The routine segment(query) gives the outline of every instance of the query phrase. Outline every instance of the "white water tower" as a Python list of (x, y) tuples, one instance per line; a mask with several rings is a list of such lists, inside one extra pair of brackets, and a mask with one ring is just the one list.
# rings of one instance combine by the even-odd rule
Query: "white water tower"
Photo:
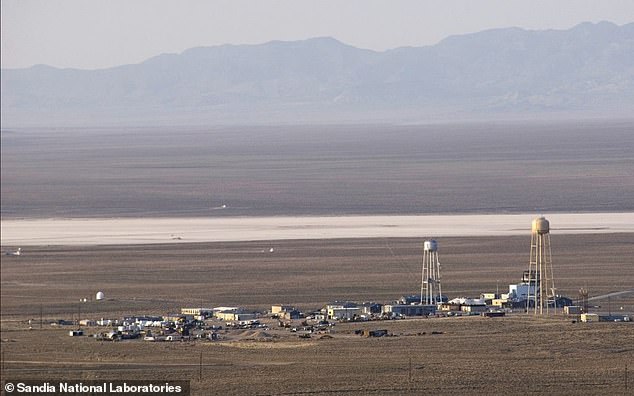
[(549, 221), (543, 217), (539, 217), (532, 220), (531, 241), (531, 247), (528, 274), (529, 292), (527, 302), (527, 313), (532, 303), (535, 315), (544, 313), (548, 316), (550, 308), (556, 309), (556, 293), (552, 263), (552, 259)]
[(421, 282), (421, 293), (420, 304), (431, 305), (441, 302), (442, 290), (441, 286), (440, 265), (438, 257), (438, 243), (434, 240), (428, 240), (423, 243), (422, 275)]

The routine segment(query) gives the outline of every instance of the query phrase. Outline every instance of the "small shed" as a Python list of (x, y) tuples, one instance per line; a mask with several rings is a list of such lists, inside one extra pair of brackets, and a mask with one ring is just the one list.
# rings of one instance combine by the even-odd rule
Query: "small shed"
[(581, 314), (580, 320), (585, 323), (592, 322), (599, 322), (599, 316), (598, 314), (590, 313), (583, 313), (585, 314)]

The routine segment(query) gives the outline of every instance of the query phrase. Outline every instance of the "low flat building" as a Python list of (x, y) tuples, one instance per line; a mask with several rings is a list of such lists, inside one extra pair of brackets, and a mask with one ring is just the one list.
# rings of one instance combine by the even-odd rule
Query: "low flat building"
[(437, 308), (435, 305), (406, 304), (387, 304), (383, 306), (383, 313), (390, 313), (395, 315), (408, 316), (426, 316), (435, 313)]
[(588, 322), (599, 322), (599, 315), (594, 313), (582, 313), (580, 317), (581, 322), (587, 323)]
[(187, 315), (191, 315), (200, 320), (201, 319), (205, 319), (210, 317), (213, 316), (213, 309), (211, 308), (181, 308), (181, 313)]
[(327, 316), (327, 319), (342, 320), (348, 320), (356, 318), (362, 314), (362, 310), (357, 303), (351, 302), (335, 302), (328, 304), (325, 308), (325, 312)]
[(228, 321), (233, 321), (250, 320), (255, 318), (255, 314), (251, 313), (235, 312), (230, 312), (232, 311), (228, 312), (222, 312), (216, 313), (216, 317), (221, 320)]
[(353, 319), (361, 315), (362, 311), (359, 307), (332, 307), (327, 310), (328, 319), (343, 320), (348, 319)]
[(275, 305), (272, 305), (271, 312), (273, 314), (278, 314), (282, 312), (287, 312), (294, 311), (295, 307), (291, 305), (279, 304)]
[[(136, 316), (124, 317), (120, 324), (127, 325), (134, 324), (148, 326), (160, 326), (163, 321), (163, 317), (157, 316), (144, 315), (142, 316)], [(186, 318), (188, 317), (193, 318), (191, 315), (173, 314), (178, 316), (178, 318), (182, 317)]]
[(462, 312), (473, 313), (481, 313), (487, 311), (487, 306), (484, 304), (464, 304), (462, 305), (461, 306), (461, 310)]
[(442, 303), (438, 305), (438, 309), (443, 312), (461, 311), (461, 305), (459, 304), (446, 303)]
[(217, 318), (221, 320), (230, 321), (239, 320), (238, 318), (238, 314), (232, 311), (226, 311), (228, 312), (220, 311), (222, 312), (217, 312), (213, 315)]
[[(403, 296), (395, 303), (405, 305), (416, 304), (420, 304), (423, 299), (421, 295), (420, 294), (417, 294), (413, 295)], [(434, 296), (433, 300), (437, 303), (443, 303), (448, 301), (448, 297), (443, 295), (436, 295), (438, 296)]]
[(462, 297), (458, 297), (460, 298), (455, 298), (449, 301), (448, 302), (452, 304), (469, 305), (485, 305), (485, 301), (482, 299), (478, 299)]
[(439, 309), (444, 312), (451, 312), (460, 311), (468, 313), (479, 313), (483, 312), (487, 310), (487, 306), (484, 299), (481, 298), (479, 299), (460, 297), (461, 298), (456, 298), (449, 301), (447, 303), (439, 304)]
[(509, 292), (508, 294), (509, 298), (517, 300), (524, 300), (528, 299), (529, 295), (534, 297), (536, 290), (535, 285), (526, 283), (521, 283), (517, 284), (513, 284), (509, 285)]
[(301, 312), (300, 312), (296, 310), (292, 310), (288, 311), (284, 311), (277, 313), (280, 319), (290, 320), (299, 319), (301, 316)]
[[(168, 313), (164, 318), (165, 321), (172, 322), (186, 322), (190, 321), (194, 319), (193, 315), (180, 314), (174, 313)], [(136, 323), (136, 319), (135, 321), (131, 322), (132, 323)], [(124, 325), (128, 323), (124, 321)]]
[(579, 306), (565, 306), (564, 309), (564, 313), (568, 315), (580, 315), (581, 313), (581, 307)]
[(513, 304), (507, 299), (503, 299), (502, 298), (498, 299), (494, 299), (491, 301), (491, 305), (495, 307), (504, 308), (512, 308)]
[(421, 302), (421, 296), (419, 295), (406, 295), (408, 296), (403, 296), (398, 300), (398, 304), (405, 305), (415, 304)]
[(220, 312), (235, 311), (239, 311), (243, 309), (241, 307), (229, 306), (219, 306), (221, 307), (216, 307), (212, 308), (213, 313)]
[(360, 307), (363, 315), (376, 315), (381, 314), (383, 305), (378, 303), (370, 302), (365, 302), (360, 305)]
[(238, 314), (243, 312), (243, 308), (239, 307), (226, 307), (222, 306), (224, 307), (216, 307), (212, 309), (213, 313), (213, 316), (222, 320), (235, 320), (233, 319), (225, 319), (226, 316), (230, 314)]
[(557, 307), (561, 307), (572, 306), (573, 304), (572, 298), (571, 300), (570, 298), (563, 296), (557, 295), (556, 298), (556, 305)]

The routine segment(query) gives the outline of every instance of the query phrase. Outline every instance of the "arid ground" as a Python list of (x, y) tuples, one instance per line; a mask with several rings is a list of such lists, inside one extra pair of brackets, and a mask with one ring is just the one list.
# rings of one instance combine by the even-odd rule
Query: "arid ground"
[(577, 122), (523, 122), (438, 125), (352, 125), (185, 128), (180, 127), (87, 129), (76, 128), (1, 130), (2, 218), (154, 217), (317, 216), (362, 214), (371, 215), (452, 214), (479, 213), (634, 212), (634, 125), (633, 121), (601, 120)]
[[(45, 319), (72, 319), (80, 308), (82, 318), (120, 317), (125, 314), (165, 314), (186, 306), (239, 305), (258, 310), (270, 309), (271, 304), (288, 303), (310, 311), (332, 300), (389, 301), (419, 289), (421, 239), (371, 239), (305, 240), (83, 247), (31, 247), (20, 257), (2, 257), (2, 325), (3, 377), (96, 379), (119, 378), (151, 378), (191, 379), (194, 394), (295, 394), (502, 394), (520, 389), (537, 394), (628, 394), (625, 388), (625, 364), (634, 359), (634, 325), (628, 323), (573, 324), (571, 319), (558, 315), (544, 320), (516, 312), (505, 318), (488, 319), (477, 317), (443, 318), (339, 324), (331, 338), (300, 339), (288, 332), (226, 334), (238, 340), (217, 342), (149, 343), (141, 341), (100, 342), (88, 337), (72, 338), (67, 335), (68, 328), (39, 327), (40, 308)], [(634, 276), (634, 233), (614, 234), (557, 235), (552, 238), (556, 283), (561, 293), (576, 299), (580, 287), (586, 287), (592, 296), (632, 289)], [(504, 290), (519, 279), (528, 262), (529, 238), (525, 236), (439, 238), (444, 290), (449, 297), (477, 296), (484, 291)], [(634, 294), (596, 302), (594, 311), (634, 313)], [(396, 336), (370, 340), (354, 335), (354, 329), (387, 329)], [(106, 301), (79, 303), (80, 298), (92, 296), (98, 289), (106, 292)], [(200, 352), (204, 362), (202, 382), (198, 380)], [(32, 331), (28, 330), (27, 319), (34, 319)]]
[[(24, 242), (22, 256), (1, 256), (1, 320), (2, 378), (65, 379), (191, 379), (194, 395), (294, 394), (481, 395), (518, 393), (567, 395), (632, 394), (633, 379), (626, 390), (627, 364), (634, 361), (634, 326), (629, 322), (573, 323), (570, 317), (537, 318), (517, 311), (504, 318), (458, 317), (338, 324), (330, 337), (305, 339), (283, 330), (223, 333), (221, 342), (100, 342), (91, 337), (68, 337), (69, 326), (51, 327), (50, 320), (81, 318), (117, 318), (129, 314), (166, 314), (187, 306), (241, 306), (262, 312), (279, 303), (292, 304), (307, 312), (333, 300), (375, 301), (385, 303), (420, 290), (422, 238), (438, 237), (444, 294), (452, 298), (508, 290), (508, 284), (518, 282), (529, 261), (529, 215), (587, 214), (606, 217), (634, 211), (634, 138), (632, 121), (600, 120), (577, 122), (519, 122), (442, 125), (333, 125), (311, 126), (12, 129), (1, 131), (2, 252), (11, 252)], [(378, 224), (381, 234), (332, 234), (313, 227), (310, 238), (300, 227), (264, 229), (258, 238), (195, 239), (188, 228), (174, 230), (157, 227), (149, 240), (122, 232), (123, 227), (100, 228), (107, 219), (216, 219), (296, 217), (462, 215), (527, 215), (527, 221), (500, 236), (422, 232), (398, 234), (405, 229), (390, 222)], [(592, 297), (634, 289), (634, 235), (630, 221), (610, 230), (593, 223), (583, 225), (583, 234), (554, 222), (551, 235), (557, 291), (576, 300), (583, 286)], [(96, 228), (80, 232), (85, 244), (63, 243), (70, 226), (53, 223), (55, 241), (35, 238), (48, 230), (24, 221), (95, 219)], [(634, 293), (593, 300), (593, 312), (634, 314)], [(356, 329), (387, 329), (394, 337), (364, 338), (353, 334)], [(21, 222), (34, 229), (17, 239), (11, 222)], [(105, 301), (91, 301), (97, 290), (106, 293)], [(280, 239), (276, 233), (291, 233), (290, 239)]]

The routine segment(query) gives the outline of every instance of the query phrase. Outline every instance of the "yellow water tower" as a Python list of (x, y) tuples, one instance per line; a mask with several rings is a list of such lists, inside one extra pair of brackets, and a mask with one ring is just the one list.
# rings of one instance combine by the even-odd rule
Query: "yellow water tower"
[(548, 315), (551, 311), (556, 313), (556, 292), (554, 281), (550, 235), (550, 225), (548, 220), (543, 217), (539, 217), (532, 220), (531, 235), (531, 246), (528, 275), (529, 291), (527, 302), (527, 313), (532, 309), (535, 315)]

